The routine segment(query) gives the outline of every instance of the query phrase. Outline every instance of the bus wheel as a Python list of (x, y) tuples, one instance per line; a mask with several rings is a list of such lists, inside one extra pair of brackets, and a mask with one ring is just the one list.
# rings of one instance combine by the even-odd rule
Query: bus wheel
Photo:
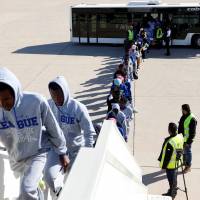
[(200, 48), (200, 35), (194, 35), (192, 38), (192, 42), (191, 42), (193, 47), (196, 48)]

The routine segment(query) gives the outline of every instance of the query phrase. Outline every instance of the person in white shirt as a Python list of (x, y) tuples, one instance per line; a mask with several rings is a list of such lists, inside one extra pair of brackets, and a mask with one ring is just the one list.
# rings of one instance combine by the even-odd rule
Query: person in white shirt
[(166, 48), (167, 53), (166, 51), (166, 55), (169, 56), (170, 56), (170, 48), (171, 34), (171, 30), (169, 26), (166, 28), (165, 38)]

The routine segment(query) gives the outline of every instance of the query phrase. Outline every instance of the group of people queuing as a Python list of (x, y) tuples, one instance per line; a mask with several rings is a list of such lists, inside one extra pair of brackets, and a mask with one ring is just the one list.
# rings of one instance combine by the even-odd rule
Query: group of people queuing
[(67, 82), (63, 76), (58, 76), (47, 85), (51, 97), (48, 102), (42, 95), (32, 92), (28, 92), (22, 91), (20, 82), (14, 74), (6, 68), (0, 68), (0, 141), (5, 147), (8, 153), (11, 168), (14, 172), (15, 176), (20, 178), (20, 189), (19, 200), (43, 200), (43, 193), (40, 186), (43, 186), (45, 182), (49, 186), (53, 200), (57, 197), (63, 186), (64, 178), (69, 171), (81, 147), (87, 147), (92, 148), (94, 145), (94, 137), (96, 133), (86, 107), (81, 103), (71, 97)]
[(137, 80), (138, 78), (138, 71), (140, 67), (142, 58), (142, 56), (138, 48), (135, 44), (132, 44), (129, 48), (125, 47), (125, 50), (124, 55), (114, 73), (111, 88), (108, 96), (107, 97), (107, 106), (108, 106), (106, 118), (108, 120), (114, 120), (121, 134), (126, 142), (128, 141), (128, 135), (130, 127), (130, 122), (133, 118), (133, 113), (136, 113), (137, 111), (135, 108), (134, 102), (134, 98), (132, 92), (133, 88), (133, 81)]
[(164, 43), (166, 48), (166, 54), (164, 55), (170, 56), (170, 48), (172, 33), (169, 23), (169, 22), (164, 24), (159, 20), (152, 17), (148, 17), (146, 20), (145, 18), (142, 24), (138, 23), (131, 25), (128, 26), (127, 34), (125, 41), (125, 45), (128, 49), (133, 44), (137, 45), (139, 49), (142, 54), (142, 57), (145, 58), (146, 52), (148, 52), (149, 47), (151, 46), (155, 46), (159, 49), (163, 47)]
[[(183, 170), (182, 173), (185, 174), (191, 171), (192, 161), (192, 152), (191, 150), (193, 141), (195, 137), (196, 133), (197, 120), (193, 113), (191, 111), (189, 104), (183, 104), (182, 107), (182, 115), (179, 121), (178, 127), (174, 122), (169, 123), (168, 127), (169, 137), (165, 138), (160, 155), (158, 159), (160, 162), (160, 168), (166, 170), (166, 173), (169, 184), (169, 190), (165, 193), (162, 195), (167, 196), (171, 196), (173, 200), (174, 200), (177, 194), (178, 187), (177, 186), (177, 181), (178, 169), (180, 166)], [(183, 169), (184, 165), (186, 167)]]

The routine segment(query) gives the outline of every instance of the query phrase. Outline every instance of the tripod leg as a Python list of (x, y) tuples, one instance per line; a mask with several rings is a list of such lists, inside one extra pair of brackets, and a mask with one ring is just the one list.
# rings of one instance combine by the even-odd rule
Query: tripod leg
[(177, 184), (178, 170), (178, 162), (176, 162), (175, 165), (175, 169), (173, 178), (172, 191), (172, 196), (174, 199), (177, 194), (177, 190), (178, 190)]
[(188, 200), (188, 196), (187, 189), (186, 185), (185, 176), (183, 172), (183, 163), (181, 159), (180, 158), (182, 172), (184, 184), (185, 189), (186, 199)]

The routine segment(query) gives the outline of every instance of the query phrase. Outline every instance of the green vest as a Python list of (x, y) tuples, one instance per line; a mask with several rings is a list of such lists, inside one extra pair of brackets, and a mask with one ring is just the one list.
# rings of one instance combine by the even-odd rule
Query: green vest
[(133, 30), (128, 30), (128, 39), (129, 41), (133, 41), (134, 37), (134, 33)]
[(184, 124), (184, 142), (188, 142), (187, 141), (189, 137), (189, 127), (191, 120), (194, 116), (192, 113), (185, 119)]
[(161, 28), (158, 28), (156, 32), (156, 39), (161, 39), (163, 37), (163, 33)]
[(183, 150), (183, 146), (184, 140), (182, 134), (177, 134), (176, 136), (169, 139), (164, 146), (162, 154), (162, 157), (160, 163), (160, 167), (162, 168), (164, 160), (166, 153), (167, 144), (170, 143), (173, 148), (173, 152), (170, 160), (167, 166), (167, 169), (174, 169), (179, 166), (180, 166), (180, 162), (178, 163), (176, 159), (176, 154), (177, 156), (176, 150), (179, 149)]

